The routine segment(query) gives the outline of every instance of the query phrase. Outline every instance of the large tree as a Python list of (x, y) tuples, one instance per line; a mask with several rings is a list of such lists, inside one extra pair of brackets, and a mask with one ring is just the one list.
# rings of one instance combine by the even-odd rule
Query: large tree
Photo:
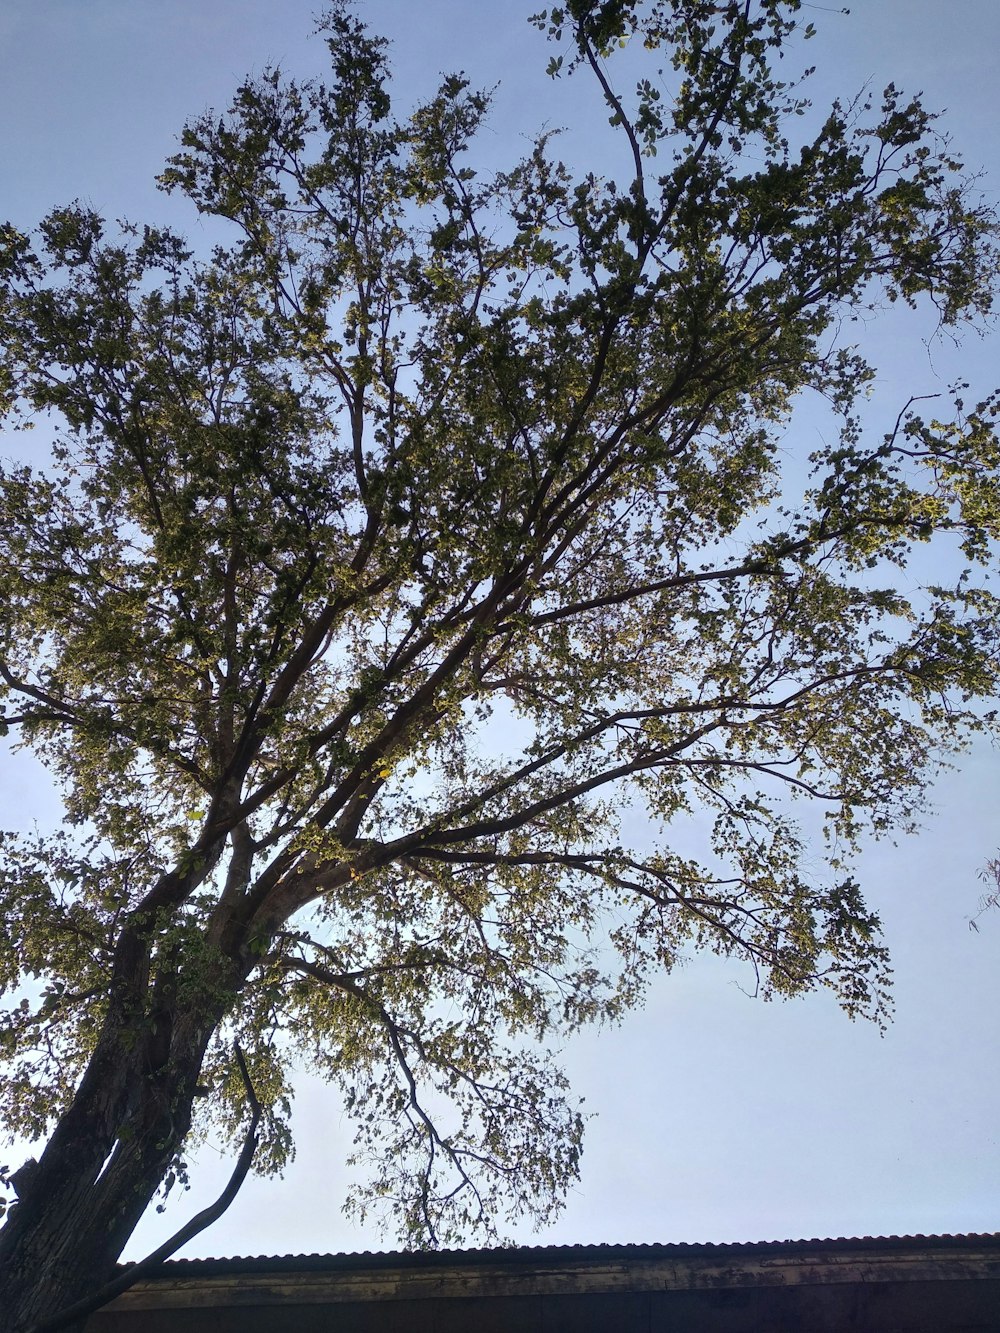
[[(55, 422), (49, 458), (3, 471), (0, 504), (0, 673), (7, 729), (46, 763), (66, 802), (60, 829), (2, 841), (3, 1116), (10, 1131), (47, 1141), (0, 1233), (0, 1328), (24, 1330), (102, 1285), (149, 1200), (180, 1170), (191, 1137), (219, 1131), (240, 1143), (252, 1105), (258, 1169), (279, 1169), (288, 1148), (289, 1059), (305, 1059), (334, 1084), (374, 1175), (369, 1200), (394, 1212), (407, 1243), (447, 1242), (526, 1210), (544, 1220), (579, 1166), (581, 1121), (546, 1047), (575, 1024), (617, 1017), (684, 948), (709, 948), (749, 962), (765, 995), (831, 987), (849, 1014), (885, 1014), (888, 955), (846, 861), (860, 832), (903, 826), (918, 803), (938, 747), (956, 744), (997, 682), (997, 606), (976, 577), (999, 523), (993, 400), (929, 422), (907, 407), (869, 435), (858, 413), (874, 371), (841, 334), (848, 314), (888, 301), (933, 305), (948, 327), (986, 311), (996, 270), (995, 231), (925, 109), (896, 90), (806, 117), (801, 90), (772, 73), (776, 56), (798, 52), (797, 0), (575, 0), (536, 19), (557, 46), (550, 73), (591, 77), (620, 143), (623, 181), (572, 175), (543, 136), (523, 161), (486, 178), (469, 164), (490, 100), (456, 75), (401, 119), (390, 108), (386, 45), (340, 6), (324, 22), (330, 81), (298, 84), (272, 69), (240, 88), (228, 113), (192, 121), (161, 180), (213, 218), (220, 246), (202, 257), (164, 228), (108, 228), (80, 204), (54, 210), (31, 236), (2, 230), (0, 390), (13, 423)], [(826, 399), (842, 430), (807, 458), (782, 434), (795, 401), (809, 391)], [(913, 545), (934, 540), (965, 556), (950, 586), (899, 591)], [(795, 796), (823, 806), (830, 834), (825, 870), (790, 818)], [(648, 837), (629, 847), (618, 824), (623, 809), (645, 812)]]

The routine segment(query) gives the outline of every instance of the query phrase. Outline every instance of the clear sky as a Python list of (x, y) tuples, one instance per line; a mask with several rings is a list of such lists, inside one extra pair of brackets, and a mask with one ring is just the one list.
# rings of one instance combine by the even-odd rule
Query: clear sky
[[(1000, 1230), (1000, 912), (982, 918), (978, 935), (968, 925), (982, 890), (976, 871), (996, 848), (999, 757), (984, 743), (941, 780), (923, 833), (867, 850), (859, 872), (894, 954), (896, 1019), (887, 1035), (849, 1022), (827, 997), (764, 1005), (743, 993), (750, 980), (737, 966), (697, 956), (654, 988), (646, 1007), (615, 1030), (583, 1034), (564, 1053), (573, 1079), (592, 1113), (580, 1182), (558, 1224), (524, 1243), (718, 1241), (813, 1236)], [(186, 117), (226, 102), (239, 77), (274, 60), (298, 75), (321, 71), (323, 47), (308, 35), (320, 0), (6, 0), (0, 12), (0, 95), (5, 129), (0, 180), (0, 215), (30, 226), (52, 205), (80, 197), (108, 216), (175, 223), (198, 241), (200, 224), (180, 202), (157, 194), (153, 182)], [(821, 31), (808, 55), (819, 68), (811, 92), (819, 104), (893, 81), (937, 107), (969, 167), (986, 169), (985, 189), (995, 200), (1000, 186), (995, 60), (1000, 44), (998, 0), (856, 0), (847, 18), (835, 6), (803, 6)], [(556, 87), (540, 76), (548, 56), (542, 39), (524, 21), (544, 0), (362, 0), (359, 8), (374, 28), (393, 38), (400, 103), (430, 87), (440, 71), (464, 67), (481, 86), (499, 82), (493, 127), (483, 142), (482, 159), (493, 166), (515, 158), (527, 135), (546, 123), (567, 125), (566, 153), (588, 150), (572, 127), (582, 87)], [(184, 1254), (266, 1254), (390, 1247), (391, 1238), (347, 1226), (338, 1209), (351, 1184), (342, 1164), (350, 1137), (333, 1098), (304, 1080), (297, 1101), (298, 1158), (282, 1182), (250, 1182), (222, 1222), (187, 1246)], [(1000, 381), (997, 337), (927, 347), (895, 320), (862, 334), (881, 365), (871, 424), (880, 431), (911, 393), (940, 392), (959, 371), (983, 394)], [(230, 1164), (209, 1148), (199, 1156), (192, 1192), (142, 1225), (128, 1253), (137, 1258), (221, 1189)], [(53, 800), (31, 764), (0, 755), (0, 806), (5, 824), (52, 817)], [(788, 445), (806, 452), (816, 424), (803, 419)]]

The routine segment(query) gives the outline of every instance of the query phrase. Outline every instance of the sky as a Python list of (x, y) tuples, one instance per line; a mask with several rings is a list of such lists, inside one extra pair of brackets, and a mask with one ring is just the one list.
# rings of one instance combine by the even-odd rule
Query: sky
[[(644, 1008), (615, 1029), (583, 1033), (563, 1053), (572, 1081), (592, 1114), (579, 1182), (558, 1221), (541, 1233), (515, 1232), (519, 1243), (723, 1242), (819, 1236), (1000, 1231), (1000, 911), (968, 926), (983, 890), (976, 873), (997, 846), (998, 755), (983, 741), (940, 780), (921, 833), (868, 847), (857, 869), (871, 904), (880, 912), (894, 960), (896, 1018), (887, 1034), (847, 1019), (828, 996), (765, 1004), (746, 995), (750, 979), (737, 965), (697, 956), (655, 985)], [(0, 216), (29, 227), (52, 206), (79, 197), (109, 217), (172, 222), (198, 242), (202, 226), (182, 202), (158, 193), (153, 182), (187, 118), (212, 105), (223, 108), (241, 76), (274, 61), (301, 76), (322, 72), (323, 46), (310, 34), (318, 4), (310, 0), (6, 0), (0, 12), (0, 102), (5, 130), (0, 177)], [(810, 90), (818, 105), (893, 81), (939, 110), (965, 163), (986, 173), (982, 188), (995, 200), (1000, 189), (994, 56), (1000, 44), (1000, 7), (995, 0), (856, 0), (848, 17), (835, 6), (803, 6), (820, 31), (808, 54), (818, 68)], [(589, 144), (574, 132), (583, 85), (555, 85), (541, 77), (549, 52), (526, 18), (543, 0), (360, 0), (359, 11), (392, 41), (400, 103), (431, 89), (439, 73), (463, 67), (480, 86), (497, 86), (493, 119), (476, 165), (510, 162), (541, 125), (566, 125), (565, 154), (585, 160)], [(295, 1101), (298, 1156), (282, 1181), (250, 1181), (222, 1221), (183, 1249), (184, 1256), (326, 1252), (392, 1248), (392, 1236), (345, 1222), (339, 1206), (352, 1185), (343, 1163), (350, 1136), (333, 1096), (304, 1078)], [(999, 381), (996, 333), (955, 348), (892, 320), (864, 329), (864, 349), (880, 364), (871, 427), (881, 430), (911, 393), (938, 393), (960, 372), (982, 396)], [(125, 1256), (139, 1258), (220, 1191), (231, 1163), (209, 1145), (196, 1159), (193, 1190), (142, 1223)], [(29, 759), (0, 756), (0, 804), (5, 822), (52, 818), (53, 796)], [(806, 419), (795, 431), (820, 430)]]

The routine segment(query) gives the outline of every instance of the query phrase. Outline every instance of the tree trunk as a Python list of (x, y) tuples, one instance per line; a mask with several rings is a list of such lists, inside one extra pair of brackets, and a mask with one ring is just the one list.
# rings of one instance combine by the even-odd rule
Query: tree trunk
[[(169, 1015), (159, 1011), (157, 1024), (145, 1024), (146, 1040), (137, 1041), (135, 1024), (115, 1024), (109, 1019), (72, 1104), (58, 1124), (0, 1235), (0, 1333), (26, 1333), (38, 1322), (61, 1311), (107, 1282), (127, 1241), (153, 1196), (189, 1129), (195, 1089), (208, 1040), (222, 1014)], [(164, 1026), (169, 1032), (167, 1060), (150, 1058), (163, 1049)]]

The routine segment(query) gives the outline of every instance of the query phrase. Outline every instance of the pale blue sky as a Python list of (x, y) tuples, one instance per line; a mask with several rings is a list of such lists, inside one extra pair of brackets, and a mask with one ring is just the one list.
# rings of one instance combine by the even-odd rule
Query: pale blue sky
[[(565, 1053), (576, 1087), (593, 1113), (579, 1184), (558, 1224), (526, 1242), (727, 1241), (823, 1235), (1000, 1230), (1000, 1042), (1000, 912), (983, 919), (978, 936), (967, 928), (981, 890), (975, 874), (997, 845), (998, 757), (983, 744), (936, 788), (937, 811), (921, 836), (870, 849), (859, 869), (871, 901), (881, 911), (895, 960), (897, 1017), (887, 1036), (848, 1021), (827, 997), (767, 1006), (745, 997), (746, 974), (730, 965), (699, 957), (654, 988), (648, 1006), (615, 1031), (585, 1034)], [(178, 201), (159, 195), (152, 183), (186, 116), (225, 102), (240, 76), (275, 59), (301, 75), (320, 71), (324, 48), (310, 37), (313, 0), (7, 0), (0, 16), (0, 98), (4, 114), (0, 214), (27, 226), (53, 204), (80, 196), (106, 215), (172, 222), (198, 239), (200, 225)], [(948, 111), (946, 122), (969, 165), (986, 167), (994, 197), (1000, 185), (994, 53), (1000, 48), (1000, 5), (994, 0), (857, 0), (848, 19), (829, 6), (804, 7), (821, 30), (809, 53), (819, 67), (812, 91), (818, 103), (892, 80)], [(582, 86), (559, 90), (539, 76), (548, 54), (524, 18), (543, 1), (369, 0), (359, 6), (374, 27), (394, 38), (400, 102), (428, 86), (441, 69), (465, 68), (480, 85), (501, 82), (482, 156), (498, 164), (517, 155), (519, 138), (547, 122), (568, 125), (567, 153), (587, 149), (572, 129)], [(385, 1249), (390, 1239), (348, 1226), (340, 1215), (348, 1134), (335, 1101), (305, 1084), (297, 1103), (300, 1155), (283, 1182), (252, 1182), (218, 1226), (194, 1240), (185, 1255)], [(910, 393), (938, 392), (961, 370), (983, 393), (1000, 380), (996, 339), (926, 348), (895, 321), (865, 334), (881, 368), (872, 421), (879, 430)], [(146, 1250), (220, 1189), (229, 1164), (208, 1150), (200, 1156), (195, 1190), (141, 1228), (129, 1254)], [(52, 815), (51, 797), (27, 769), (5, 757), (0, 773), (0, 808), (7, 823)], [(820, 427), (807, 419), (795, 427), (807, 437)]]

